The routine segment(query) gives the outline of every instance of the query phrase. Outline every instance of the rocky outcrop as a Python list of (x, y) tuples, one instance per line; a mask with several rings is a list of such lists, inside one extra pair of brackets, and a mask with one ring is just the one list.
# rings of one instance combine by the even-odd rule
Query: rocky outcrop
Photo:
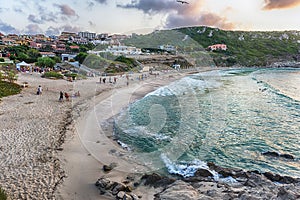
[(144, 185), (148, 186), (152, 186), (156, 188), (157, 187), (164, 187), (175, 182), (176, 180), (177, 179), (166, 177), (167, 176), (162, 176), (158, 174), (154, 173), (150, 175), (146, 174), (141, 177), (141, 179)]
[(101, 195), (102, 195), (106, 194), (107, 196), (114, 197), (117, 199), (136, 200), (140, 198), (132, 192), (133, 189), (129, 186), (125, 184), (112, 181), (106, 178), (102, 177), (96, 181), (95, 185), (99, 190)]
[(165, 200), (175, 200), (173, 199), (180, 200), (194, 200), (199, 199), (200, 195), (198, 191), (193, 187), (189, 184), (185, 182), (181, 181), (176, 181), (176, 182), (169, 186), (161, 192), (156, 194), (155, 197), (156, 200), (164, 199)]
[(282, 158), (293, 160), (296, 158), (292, 155), (290, 154), (281, 154), (277, 152), (269, 151), (265, 152), (263, 152), (262, 155), (273, 157)]

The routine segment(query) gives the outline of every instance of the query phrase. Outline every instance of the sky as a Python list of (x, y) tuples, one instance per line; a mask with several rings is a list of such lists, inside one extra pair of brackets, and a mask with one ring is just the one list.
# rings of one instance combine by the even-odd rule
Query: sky
[(54, 0), (3, 0), (0, 5), (0, 31), (4, 34), (14, 33), (19, 34), (33, 34), (42, 33), (48, 35), (58, 35), (63, 31), (75, 32), (84, 31), (113, 34), (148, 33), (155, 30), (191, 26), (209, 26), (227, 30), (245, 30), (249, 31), (254, 30), (265, 31), (288, 30), (300, 30), (300, 0), (185, 0), (190, 4), (184, 4), (180, 3), (175, 0), (66, 0), (62, 1)]

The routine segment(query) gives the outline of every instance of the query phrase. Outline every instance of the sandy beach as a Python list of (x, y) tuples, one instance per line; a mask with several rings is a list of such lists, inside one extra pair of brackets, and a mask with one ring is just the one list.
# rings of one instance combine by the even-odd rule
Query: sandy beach
[[(158, 87), (184, 76), (184, 73), (173, 73), (169, 72), (163, 75), (163, 73), (156, 77), (152, 76), (142, 81), (137, 80), (139, 75), (131, 75), (129, 79), (129, 86), (125, 76), (118, 77), (117, 84), (99, 84), (99, 77), (71, 82), (64, 80), (41, 79), (40, 74), (31, 74), (25, 73), (19, 74), (18, 83), (20, 84), (25, 81), (29, 83), (29, 87), (24, 89), (20, 94), (3, 98), (0, 104), (0, 134), (1, 138), (0, 151), (0, 185), (9, 195), (13, 199), (103, 199), (105, 196), (99, 196), (99, 191), (94, 185), (98, 178), (105, 175), (114, 180), (119, 181), (124, 178), (125, 173), (133, 169), (141, 172), (145, 169), (134, 169), (139, 167), (124, 161), (114, 154), (108, 153), (113, 149), (120, 153), (124, 151), (117, 143), (110, 140), (108, 134), (112, 134), (110, 128), (104, 130), (98, 125), (99, 121), (104, 122), (119, 112), (130, 103)], [(81, 97), (72, 97), (70, 101), (58, 102), (60, 90), (72, 94), (80, 90)], [(109, 164), (114, 162), (118, 164), (114, 171), (106, 175), (102, 170), (103, 164)], [(36, 95), (37, 88), (40, 84), (43, 89), (42, 95)], [(101, 111), (102, 116), (94, 116)]]
[[(29, 82), (29, 87), (24, 89), (20, 94), (4, 98), (0, 103), (0, 136), (1, 140), (0, 147), (0, 185), (9, 195), (13, 199), (54, 199), (53, 193), (56, 189), (57, 185), (61, 182), (65, 175), (57, 156), (57, 152), (61, 150), (61, 145), (64, 141), (64, 129), (69, 122), (68, 118), (70, 114), (71, 102), (58, 103), (59, 90), (70, 92), (72, 87), (72, 84), (63, 80), (54, 81), (40, 78), (40, 74), (20, 74), (18, 83), (25, 81)], [(36, 95), (38, 85), (43, 86), (43, 91), (42, 95)]]
[[(116, 186), (124, 186), (133, 193), (129, 199), (154, 199), (154, 195), (159, 199), (260, 199), (295, 199), (299, 198), (300, 179), (277, 175), (272, 173), (246, 172), (242, 170), (223, 168), (210, 163), (209, 167), (222, 175), (234, 177), (239, 182), (232, 184), (217, 182), (211, 178), (212, 174), (206, 170), (197, 171), (195, 177), (174, 179), (157, 175), (148, 176), (149, 186), (141, 184), (136, 187), (130, 184), (140, 181), (142, 176), (146, 173), (153, 172), (144, 164), (138, 164), (129, 159), (130, 154), (114, 140), (112, 122), (115, 116), (132, 103), (155, 89), (181, 78), (196, 71), (174, 72), (160, 72), (159, 76), (151, 76), (143, 80), (139, 80), (140, 74), (132, 74), (129, 78), (129, 85), (127, 85), (127, 78), (119, 76), (116, 84), (108, 83), (99, 83), (99, 77), (95, 77), (71, 82), (64, 80), (41, 79), (40, 74), (19, 74), (18, 84), (25, 81), (29, 83), (29, 87), (24, 89), (20, 94), (3, 98), (0, 103), (0, 139), (0, 185), (7, 193), (10, 199), (62, 199), (66, 200), (75, 199), (121, 199), (128, 194), (122, 191), (109, 190), (105, 192), (101, 191), (101, 184), (109, 181)], [(79, 91), (81, 95), (71, 97), (70, 101), (59, 102), (59, 91), (67, 92), (72, 95)], [(108, 172), (103, 171), (103, 165), (112, 166), (114, 168)], [(44, 89), (42, 95), (37, 95), (36, 92), (39, 85)], [(212, 70), (204, 68), (200, 71)], [(157, 188), (154, 184), (161, 184)], [(98, 186), (94, 186), (97, 180)]]

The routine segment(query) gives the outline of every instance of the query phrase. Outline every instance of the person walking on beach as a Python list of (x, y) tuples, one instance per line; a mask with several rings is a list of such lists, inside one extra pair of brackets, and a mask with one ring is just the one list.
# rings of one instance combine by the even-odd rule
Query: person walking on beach
[(41, 95), (42, 93), (42, 88), (40, 84), (37, 89), (37, 95)]
[(99, 80), (101, 81), (99, 81), (101, 85), (102, 77), (101, 79), (101, 76)]
[(66, 91), (65, 94), (64, 94), (67, 101), (69, 101), (69, 95)]
[(103, 78), (103, 82), (105, 85), (106, 78)]
[(62, 91), (60, 91), (60, 95), (59, 100), (61, 103), (63, 101), (63, 97), (64, 95)]

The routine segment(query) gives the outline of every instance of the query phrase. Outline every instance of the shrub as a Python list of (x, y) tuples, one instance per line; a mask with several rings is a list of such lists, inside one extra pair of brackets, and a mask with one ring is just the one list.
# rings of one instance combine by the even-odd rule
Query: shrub
[(0, 187), (0, 200), (6, 200), (7, 199), (7, 195), (4, 190), (3, 191)]
[(45, 72), (43, 76), (41, 77), (50, 78), (63, 79), (64, 76), (61, 74), (57, 72), (51, 71), (49, 72)]
[(75, 78), (79, 75), (75, 73), (69, 73), (64, 75), (67, 77), (72, 77), (73, 80), (75, 80)]
[(4, 58), (0, 58), (0, 62), (4, 62), (5, 61)]
[(21, 86), (17, 84), (4, 81), (1, 81), (0, 84), (0, 98), (7, 96), (8, 96), (20, 93), (21, 91)]

